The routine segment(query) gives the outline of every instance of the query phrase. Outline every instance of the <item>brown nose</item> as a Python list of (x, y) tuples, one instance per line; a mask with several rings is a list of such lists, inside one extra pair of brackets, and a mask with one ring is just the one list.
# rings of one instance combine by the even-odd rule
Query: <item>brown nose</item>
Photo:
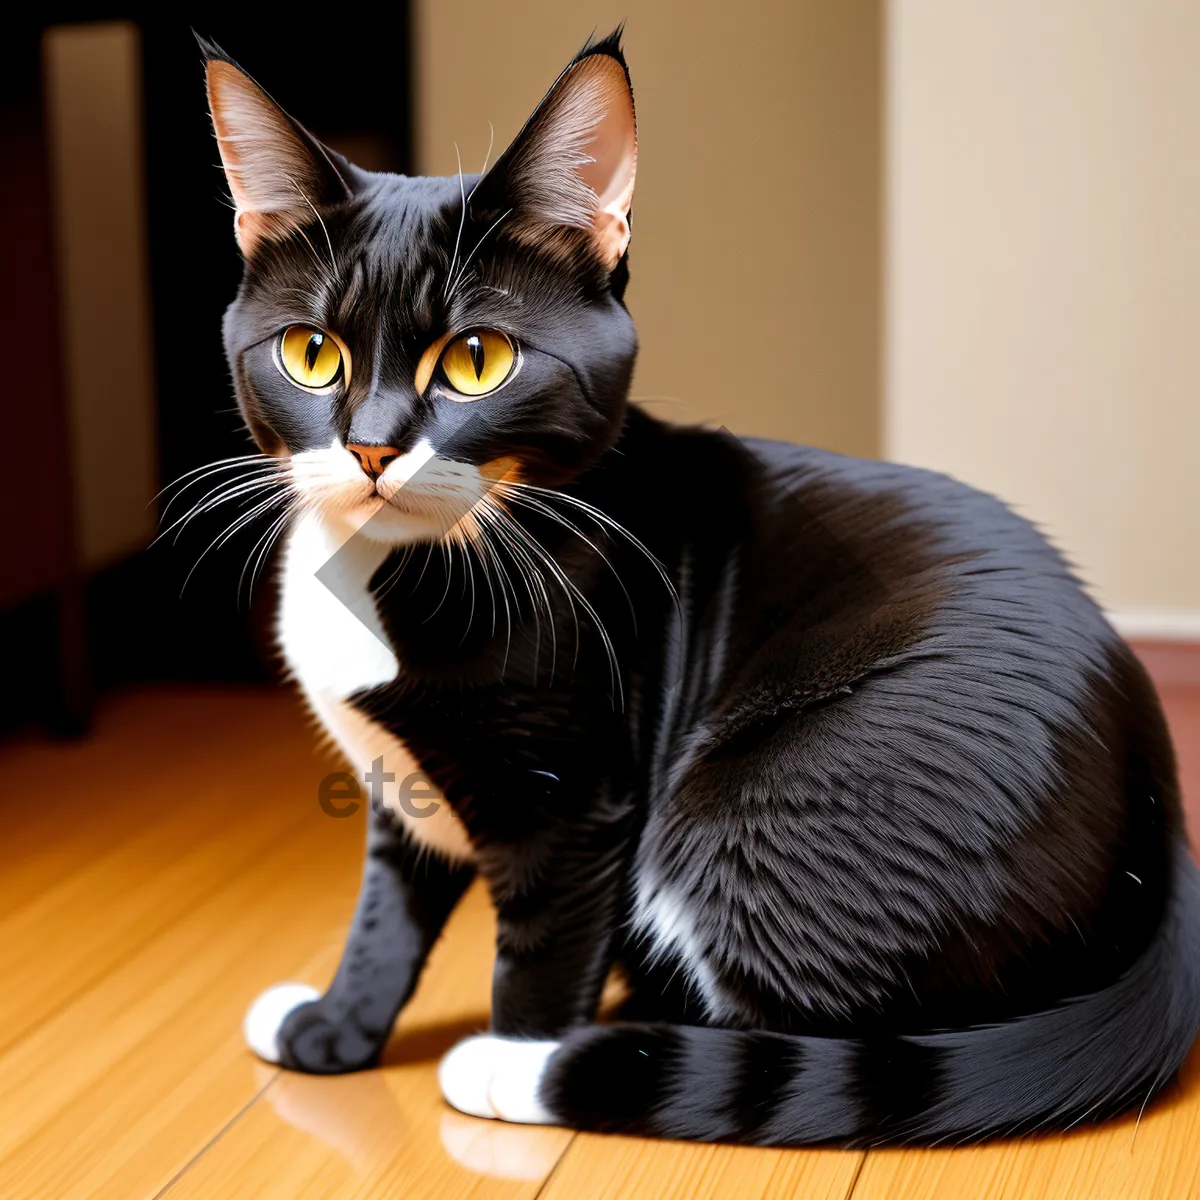
[(397, 447), (385, 445), (370, 445), (349, 443), (347, 448), (357, 461), (364, 472), (373, 482), (377, 480), (389, 464), (400, 455)]

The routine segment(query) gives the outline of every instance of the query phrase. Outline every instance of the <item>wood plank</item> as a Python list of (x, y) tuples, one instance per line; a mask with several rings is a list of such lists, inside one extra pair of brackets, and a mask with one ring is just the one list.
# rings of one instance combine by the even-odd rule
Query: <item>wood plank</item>
[[(18, 800), (9, 813), (9, 834), (0, 853), (0, 1023), (0, 1051), (10, 1045), (263, 853), (272, 843), (315, 811), (319, 780), (337, 765), (334, 759), (311, 755), (311, 738), (299, 706), (285, 692), (242, 692), (124, 696), (102, 710), (97, 739), (72, 743), (26, 737), (4, 747), (5, 791)], [(44, 952), (49, 931), (63, 931), (51, 954)], [(280, 761), (289, 763), (286, 777), (280, 777)]]
[[(298, 705), (284, 693), (227, 691), (217, 694), (146, 693), (122, 698), (102, 710), (95, 740), (70, 744), (21, 739), (4, 747), (3, 777), (26, 795), (40, 788), (41, 803), (9, 807), (4, 869), (23, 865), (28, 890), (0, 923), (0, 956), (6, 985), (0, 996), (8, 1050), (0, 1056), (0, 1196), (153, 1195), (256, 1094), (238, 1035), (241, 1013), (258, 988), (276, 974), (293, 974), (350, 918), (364, 835), (362, 817), (333, 822), (315, 804), (317, 782), (331, 765), (310, 753), (313, 739)], [(14, 845), (26, 853), (48, 842), (50, 853), (12, 864)], [(181, 1123), (162, 1146), (150, 1136), (176, 1119)]]
[[(443, 1200), (447, 1197), (533, 1198), (572, 1138), (571, 1132), (553, 1128), (504, 1125), (463, 1117), (444, 1106), (436, 1080), (437, 1058), (459, 1038), (486, 1026), (495, 925), (485, 891), (477, 884), (467, 895), (435, 951), (416, 995), (401, 1019), (382, 1068), (350, 1076), (322, 1078), (279, 1072), (261, 1098), (169, 1189), (168, 1200), (277, 1200), (316, 1200), (341, 1196)], [(330, 948), (329, 971), (337, 948)]]
[(10, 916), (54, 884), (140, 832), (169, 819), (179, 806), (189, 804), (196, 784), (223, 782), (223, 763), (232, 769), (266, 747), (278, 746), (293, 759), (311, 763), (314, 783), (330, 769), (325, 758), (312, 753), (317, 739), (309, 734), (297, 701), (285, 693), (246, 688), (195, 692), (164, 689), (126, 693), (109, 698), (98, 711), (93, 735), (75, 742), (28, 734), (0, 740), (0, 762), (4, 785), (0, 803), (5, 835), (0, 841), (0, 910)]
[(572, 1143), (542, 1196), (547, 1200), (627, 1200), (631, 1197), (652, 1197), (656, 1200), (718, 1200), (733, 1196), (741, 1200), (780, 1200), (798, 1196), (810, 1200), (846, 1200), (865, 1156), (859, 1151), (766, 1149), (649, 1141), (633, 1138), (579, 1134)]
[(975, 1148), (871, 1151), (853, 1194), (855, 1200), (1157, 1200), (1200, 1197), (1200, 1047), (1192, 1055), (1177, 1086), (1143, 1114), (1140, 1123), (1136, 1115), (1066, 1135), (1011, 1142)]
[[(292, 835), (121, 964), (0, 1056), (0, 1195), (22, 1197), (152, 1196), (253, 1098), (260, 1086), (240, 1039), (240, 1018), (248, 1001), (271, 977), (293, 975), (350, 915), (358, 870), (359, 839), (318, 813)], [(60, 942), (70, 930), (47, 930), (47, 944)]]
[[(0, 992), (0, 1050), (6, 1048), (216, 890), (230, 877), (251, 868), (256, 860), (303, 820), (297, 802), (249, 805), (244, 797), (234, 799), (219, 780), (190, 790), (185, 803), (168, 807), (169, 816), (133, 837), (85, 867), (78, 867), (0, 921), (0, 977), (6, 981)], [(59, 931), (55, 954), (44, 953), (48, 931)]]

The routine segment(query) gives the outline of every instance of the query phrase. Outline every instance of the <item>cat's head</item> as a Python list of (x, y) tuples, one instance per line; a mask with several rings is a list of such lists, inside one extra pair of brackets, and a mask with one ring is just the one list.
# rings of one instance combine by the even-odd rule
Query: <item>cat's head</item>
[(235, 235), (245, 261), (243, 283), (224, 320), (224, 339), (242, 413), (261, 450), (282, 460), (300, 501), (377, 539), (400, 542), (438, 538), (451, 532), (495, 486), (560, 484), (594, 463), (610, 447), (620, 428), (636, 351), (636, 335), (623, 302), (637, 146), (633, 98), (618, 33), (583, 50), (560, 75), (515, 139), (483, 176), (409, 177), (363, 171), (322, 145), (219, 49), (203, 42), (211, 114), (235, 210)]

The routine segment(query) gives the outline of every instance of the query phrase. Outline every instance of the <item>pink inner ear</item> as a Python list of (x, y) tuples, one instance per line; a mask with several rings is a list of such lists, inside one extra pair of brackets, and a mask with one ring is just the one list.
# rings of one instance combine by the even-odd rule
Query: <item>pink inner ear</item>
[(242, 251), (250, 256), (262, 241), (308, 219), (319, 193), (320, 181), (313, 158), (297, 136), (286, 115), (249, 77), (227, 62), (212, 60), (207, 64), (206, 73), (210, 110), (224, 170), (235, 206), (235, 234)]
[(598, 197), (598, 208), (594, 224), (596, 245), (607, 266), (613, 268), (627, 249), (630, 236), (629, 215), (634, 189), (637, 154), (636, 122), (632, 100), (624, 70), (617, 61), (602, 55), (582, 64), (595, 72), (594, 84), (600, 109), (604, 115), (595, 127), (585, 151), (592, 160), (578, 167), (580, 177)]

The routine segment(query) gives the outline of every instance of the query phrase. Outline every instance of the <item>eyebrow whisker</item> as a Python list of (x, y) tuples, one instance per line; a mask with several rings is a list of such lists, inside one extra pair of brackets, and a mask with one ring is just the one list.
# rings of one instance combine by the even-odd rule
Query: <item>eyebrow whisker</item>
[(448, 298), (453, 296), (465, 274), (467, 268), (475, 254), (480, 248), (486, 239), (514, 210), (510, 207), (492, 223), (480, 238), (469, 254), (464, 258), (462, 266), (451, 287)]
[(443, 290), (443, 300), (447, 297), (457, 261), (467, 208), (467, 199), (463, 180), (461, 156), (458, 144), (454, 142), (458, 167), (458, 177), (461, 203), (460, 214), (460, 220), (454, 249), (447, 273), (446, 280)]

